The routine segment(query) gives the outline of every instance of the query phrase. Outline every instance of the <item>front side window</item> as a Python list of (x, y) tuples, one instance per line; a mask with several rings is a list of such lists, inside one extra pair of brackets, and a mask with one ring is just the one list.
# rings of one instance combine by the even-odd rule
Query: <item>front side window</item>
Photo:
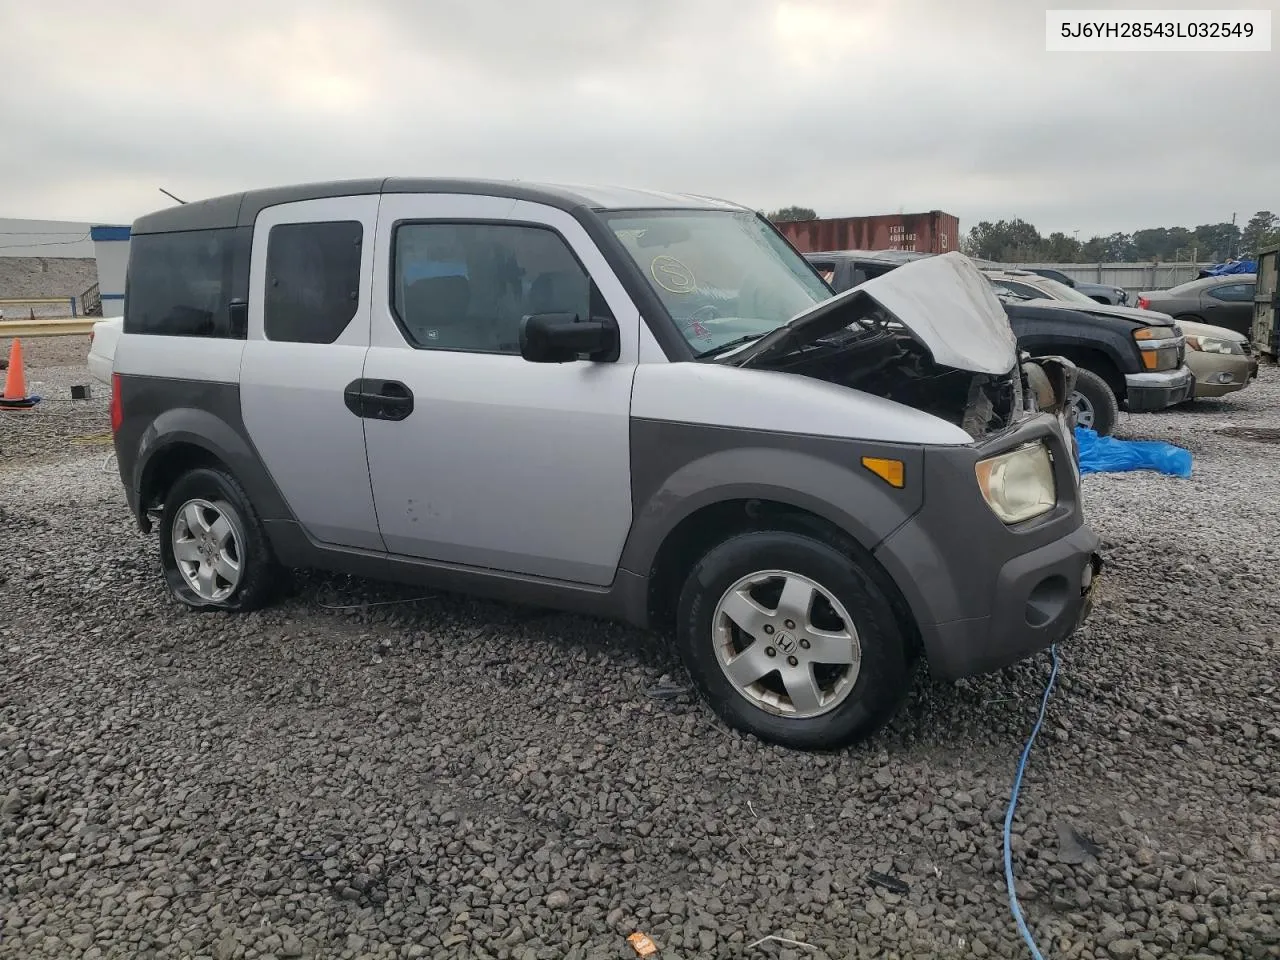
[(627, 211), (603, 215), (694, 351), (702, 353), (746, 337), (766, 334), (831, 296), (831, 291), (804, 258), (749, 211)]
[(1252, 301), (1255, 294), (1255, 284), (1230, 284), (1222, 286), (1215, 287), (1207, 291), (1209, 295), (1221, 301), (1232, 302)]
[(136, 235), (130, 240), (123, 332), (167, 336), (228, 337), (232, 335), (228, 307), (231, 297), (235, 230), (219, 229)]
[(407, 339), (418, 348), (518, 354), (522, 318), (535, 314), (561, 314), (583, 320), (606, 315), (607, 310), (584, 269), (561, 236), (550, 228), (523, 224), (410, 222), (398, 225), (394, 234), (393, 311)]
[(271, 227), (268, 237), (264, 307), (264, 328), (267, 339), (274, 341), (329, 344), (337, 340), (354, 316), (358, 305), (363, 226), (358, 220), (280, 224)]

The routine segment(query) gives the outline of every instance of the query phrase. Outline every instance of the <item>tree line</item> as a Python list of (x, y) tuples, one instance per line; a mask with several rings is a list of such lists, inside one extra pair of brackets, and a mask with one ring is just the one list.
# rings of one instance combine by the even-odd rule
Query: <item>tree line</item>
[[(1093, 237), (1083, 241), (1056, 230), (1044, 236), (1031, 224), (1021, 219), (982, 221), (971, 228), (961, 244), (961, 251), (976, 258), (1010, 263), (1021, 262), (1083, 263), (1106, 262), (1186, 261), (1221, 262), (1231, 258), (1251, 258), (1260, 248), (1280, 243), (1280, 216), (1266, 210), (1255, 213), (1242, 228), (1230, 222), (1187, 227), (1160, 227)], [(815, 210), (791, 205), (766, 215), (775, 222), (816, 219)]]

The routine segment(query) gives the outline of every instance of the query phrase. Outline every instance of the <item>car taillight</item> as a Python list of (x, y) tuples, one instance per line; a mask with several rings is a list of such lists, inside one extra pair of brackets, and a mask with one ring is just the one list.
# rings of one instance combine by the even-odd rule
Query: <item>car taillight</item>
[(1142, 296), (1139, 296), (1137, 300), (1137, 307), (1140, 309), (1149, 309), (1150, 305), (1149, 299)]
[(116, 433), (120, 430), (123, 420), (123, 413), (119, 374), (112, 373), (111, 385), (110, 417), (112, 433)]

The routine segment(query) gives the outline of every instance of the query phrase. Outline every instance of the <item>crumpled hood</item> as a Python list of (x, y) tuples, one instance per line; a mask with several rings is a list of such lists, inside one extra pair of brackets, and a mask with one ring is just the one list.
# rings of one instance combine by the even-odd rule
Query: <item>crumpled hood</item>
[(745, 367), (786, 352), (801, 344), (829, 336), (872, 313), (876, 304), (894, 317), (927, 350), (936, 364), (963, 370), (998, 375), (1006, 374), (1016, 365), (1016, 340), (1000, 301), (972, 261), (958, 252), (917, 259), (820, 303), (724, 360)]

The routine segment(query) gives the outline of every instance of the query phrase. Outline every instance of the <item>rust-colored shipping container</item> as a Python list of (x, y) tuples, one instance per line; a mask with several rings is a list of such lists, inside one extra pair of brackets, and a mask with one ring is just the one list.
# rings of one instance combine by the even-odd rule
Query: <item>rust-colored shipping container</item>
[(939, 254), (959, 249), (959, 221), (956, 216), (936, 210), (926, 213), (821, 219), (779, 223), (776, 227), (803, 253), (839, 250), (880, 250), (891, 249)]

